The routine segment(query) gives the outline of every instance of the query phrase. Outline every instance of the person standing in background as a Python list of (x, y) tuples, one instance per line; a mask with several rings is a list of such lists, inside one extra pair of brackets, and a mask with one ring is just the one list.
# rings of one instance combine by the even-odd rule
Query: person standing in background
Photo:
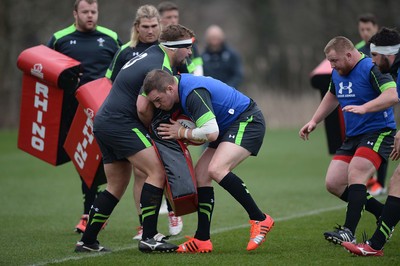
[(378, 32), (378, 28), (377, 20), (374, 14), (368, 13), (359, 16), (358, 21), (358, 31), (362, 41), (361, 41), (355, 45), (355, 48), (366, 55), (370, 57), (371, 57), (370, 46), (369, 40), (372, 36)]
[(155, 7), (151, 5), (144, 5), (137, 8), (136, 16), (131, 29), (131, 33), (130, 40), (126, 43), (118, 50), (113, 59), (107, 71), (106, 76), (108, 78), (112, 81), (114, 81), (117, 75), (126, 62), (138, 55), (144, 51), (151, 46), (158, 44), (158, 40), (161, 30), (159, 13)]
[[(75, 21), (72, 25), (55, 33), (48, 42), (47, 46), (80, 62), (83, 68), (80, 78), (79, 86), (104, 76), (109, 65), (112, 60), (114, 55), (120, 47), (121, 43), (116, 32), (101, 26), (97, 26), (98, 16), (98, 5), (97, 0), (76, 0), (74, 6), (73, 14)], [(79, 233), (85, 232), (87, 224), (90, 209), (92, 204), (100, 190), (101, 181), (95, 179), (93, 184), (90, 189), (84, 181), (81, 176), (84, 209), (80, 221), (75, 227), (75, 231)], [(70, 95), (69, 118), (72, 122), (78, 103), (74, 95)]]
[(231, 47), (227, 45), (224, 32), (218, 25), (212, 25), (207, 28), (205, 35), (206, 43), (205, 51), (201, 54), (203, 61), (204, 75), (213, 77), (222, 81), (230, 86), (238, 89), (241, 83), (243, 78), (243, 74), (241, 62), (239, 55)]

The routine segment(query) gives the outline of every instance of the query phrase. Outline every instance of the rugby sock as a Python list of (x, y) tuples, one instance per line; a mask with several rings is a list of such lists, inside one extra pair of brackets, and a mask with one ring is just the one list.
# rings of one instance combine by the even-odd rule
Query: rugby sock
[(262, 211), (258, 207), (249, 192), (246, 186), (242, 180), (232, 172), (230, 172), (218, 183), (233, 196), (244, 208), (247, 212), (251, 220), (262, 221), (266, 218)]
[[(367, 192), (367, 201), (365, 205), (365, 210), (373, 214), (376, 218), (378, 220), (381, 215), (383, 208), (384, 205), (380, 202), (377, 200)], [(348, 192), (349, 190), (347, 186), (345, 190), (343, 193), (340, 197), (343, 201), (348, 202)]]
[(384, 246), (388, 239), (390, 235), (392, 230), (400, 220), (400, 198), (392, 196), (388, 196), (382, 212), (381, 220), (379, 223), (378, 227), (375, 232), (371, 239), (369, 240), (372, 248), (376, 250), (381, 250)]
[(367, 200), (366, 195), (367, 191), (366, 190), (366, 186), (363, 184), (353, 184), (349, 186), (348, 197), (348, 202), (345, 222), (343, 226), (349, 229), (354, 235), (357, 226), (361, 217), (365, 205)]
[(81, 239), (85, 244), (93, 244), (97, 240), (97, 236), (101, 229), (103, 225), (107, 220), (115, 207), (118, 204), (119, 200), (106, 190), (99, 194), (99, 196), (95, 200), (90, 211), (88, 223), (85, 231)]
[(197, 210), (198, 217), (198, 221), (197, 230), (195, 236), (196, 239), (204, 241), (210, 239), (210, 228), (211, 222), (214, 206), (214, 192), (213, 187), (198, 187), (197, 192), (198, 190), (198, 212)]
[(383, 210), (384, 206), (384, 204), (375, 199), (368, 191), (367, 194), (367, 201), (365, 205), (365, 210), (371, 213), (375, 216), (377, 220), (379, 220)]
[(82, 192), (83, 196), (84, 214), (89, 214), (92, 205), (98, 193), (97, 186), (94, 184), (89, 188), (84, 181), (82, 177), (79, 178), (81, 178)]
[(145, 240), (154, 237), (158, 233), (157, 230), (158, 215), (162, 199), (163, 193), (163, 189), (159, 188), (147, 183), (145, 183), (143, 187), (140, 200), (140, 204), (142, 213), (142, 217), (143, 233), (142, 239)]

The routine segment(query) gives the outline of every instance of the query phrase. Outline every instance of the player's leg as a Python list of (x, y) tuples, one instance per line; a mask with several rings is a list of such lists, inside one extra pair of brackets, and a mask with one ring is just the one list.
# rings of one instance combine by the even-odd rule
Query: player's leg
[[(336, 157), (332, 159), (328, 168), (325, 180), (325, 184), (327, 191), (341, 199), (344, 192), (348, 185), (348, 177), (347, 179), (349, 162), (351, 161), (352, 156), (341, 156), (340, 158)], [(343, 199), (347, 202), (347, 198)]]
[(143, 229), (142, 222), (142, 218), (140, 206), (140, 199), (143, 186), (147, 177), (146, 174), (135, 167), (133, 167), (134, 182), (133, 187), (133, 193), (136, 211), (139, 221), (139, 226), (137, 227), (137, 231), (134, 237), (132, 238), (135, 240), (140, 240), (142, 239)]
[(273, 219), (268, 215), (263, 213), (259, 208), (250, 193), (242, 179), (231, 171), (244, 160), (250, 156), (250, 152), (245, 148), (229, 142), (222, 142), (218, 147), (211, 161), (208, 169), (210, 177), (217, 182), (235, 198), (239, 202), (249, 215), (251, 227), (251, 237), (246, 250), (252, 250), (258, 247), (261, 243), (265, 241), (266, 234), (270, 231), (274, 223)]
[(83, 233), (85, 232), (89, 216), (90, 208), (97, 195), (97, 186), (93, 186), (93, 184), (91, 188), (88, 187), (82, 177), (80, 176), (82, 194), (83, 198), (83, 213), (78, 223), (75, 227), (75, 232), (79, 233)]
[(164, 241), (165, 236), (158, 233), (157, 228), (158, 216), (162, 198), (165, 181), (165, 171), (153, 147), (149, 146), (133, 155), (128, 158), (131, 163), (141, 171), (145, 173), (147, 177), (142, 189), (140, 203), (142, 215), (143, 231), (142, 239), (139, 243), (139, 250), (143, 252), (148, 252), (157, 251), (168, 252), (176, 250), (178, 247)]
[(398, 166), (392, 176), (390, 182), (389, 191), (388, 196), (383, 209), (382, 216), (378, 225), (372, 237), (364, 243), (357, 244), (351, 243), (343, 243), (343, 246), (350, 252), (360, 256), (383, 256), (383, 248), (384, 246), (391, 236), (394, 228), (400, 220), (400, 166)]
[(132, 170), (131, 164), (127, 161), (116, 161), (114, 162), (104, 164), (104, 168), (107, 179), (107, 186), (106, 190), (99, 194), (93, 203), (89, 217), (88, 225), (80, 241), (77, 243), (75, 251), (79, 252), (90, 251), (106, 251), (108, 250), (98, 245), (97, 237), (102, 227), (109, 217), (125, 191), (127, 186), (128, 186)]
[(383, 129), (383, 130), (363, 136), (349, 165), (348, 180), (349, 184), (348, 203), (346, 215), (346, 220), (344, 226), (351, 230), (354, 236), (357, 226), (367, 201), (366, 197), (367, 193), (366, 183), (370, 176), (372, 176), (380, 166), (383, 161), (387, 160), (392, 149), (394, 138), (395, 130), (391, 130)]
[(219, 144), (209, 165), (208, 170), (210, 177), (231, 194), (246, 210), (251, 220), (264, 220), (265, 216), (261, 210), (260, 210), (250, 194), (245, 184), (238, 176), (231, 172), (239, 164), (248, 157), (250, 156), (250, 152), (244, 148), (235, 144), (228, 142), (223, 142)]
[(391, 177), (388, 196), (384, 206), (381, 218), (377, 228), (371, 239), (369, 241), (372, 248), (376, 250), (381, 250), (384, 246), (387, 241), (391, 236), (392, 232), (394, 228), (400, 220), (400, 166), (398, 166)]
[(212, 181), (208, 174), (208, 166), (215, 151), (212, 147), (205, 150), (197, 162), (195, 168), (195, 174), (197, 182), (198, 204), (198, 208), (197, 212), (198, 218), (198, 223), (196, 232), (193, 238), (189, 238), (189, 240), (180, 245), (177, 252), (182, 253), (202, 253), (211, 252), (213, 248), (210, 238), (210, 228), (214, 206), (214, 191), (212, 185)]
[(366, 183), (369, 178), (376, 170), (376, 166), (379, 167), (378, 164), (380, 165), (381, 159), (379, 155), (371, 150), (366, 150), (362, 153), (366, 152), (375, 158), (371, 160), (376, 161), (376, 165), (369, 159), (360, 156), (364, 155), (359, 154), (360, 149), (358, 149), (355, 155), (349, 165), (348, 182), (349, 182), (348, 191), (348, 202), (345, 222), (343, 227), (349, 228), (352, 232), (354, 236), (358, 224), (365, 206), (367, 202), (367, 192)]

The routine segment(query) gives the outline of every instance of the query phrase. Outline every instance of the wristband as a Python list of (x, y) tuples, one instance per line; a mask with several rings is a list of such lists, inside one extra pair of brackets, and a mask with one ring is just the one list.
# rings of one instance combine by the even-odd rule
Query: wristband
[(187, 139), (188, 139), (188, 133), (189, 129), (187, 128), (186, 127), (184, 134), (184, 138)]

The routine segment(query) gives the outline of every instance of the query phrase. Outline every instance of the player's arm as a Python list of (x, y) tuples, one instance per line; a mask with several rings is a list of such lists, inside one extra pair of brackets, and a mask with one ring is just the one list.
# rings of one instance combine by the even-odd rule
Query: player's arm
[(137, 104), (137, 110), (138, 116), (141, 121), (146, 127), (150, 126), (154, 111), (154, 106), (147, 98), (144, 94), (145, 93), (142, 93), (138, 95), (136, 106)]
[(335, 95), (334, 84), (331, 82), (328, 90), (314, 114), (310, 121), (301, 128), (299, 132), (299, 136), (304, 140), (308, 140), (309, 133), (311, 133), (321, 121), (323, 121), (339, 104), (339, 103)]
[(211, 98), (210, 94), (207, 90), (203, 88), (199, 88), (192, 91), (188, 96), (186, 101), (186, 105), (189, 112), (192, 118), (196, 125), (196, 128), (192, 129), (184, 129), (184, 138), (191, 140), (210, 141), (215, 141), (218, 137), (219, 133), (219, 129), (211, 102)]
[(359, 114), (363, 114), (372, 112), (376, 112), (384, 110), (394, 105), (399, 102), (399, 96), (397, 92), (396, 85), (392, 78), (389, 74), (382, 74), (379, 70), (377, 66), (374, 66), (371, 71), (370, 77), (370, 81), (372, 86), (380, 95), (376, 98), (361, 105), (349, 105), (344, 107), (343, 111), (351, 112)]
[(219, 132), (219, 128), (212, 107), (209, 92), (205, 89), (196, 89), (191, 92), (187, 98), (186, 103), (188, 114), (195, 123), (196, 127), (191, 129), (183, 127), (179, 122), (171, 120), (169, 124), (161, 123), (157, 129), (159, 135), (166, 139), (185, 139), (202, 142), (209, 141), (209, 142), (214, 141), (218, 138)]

